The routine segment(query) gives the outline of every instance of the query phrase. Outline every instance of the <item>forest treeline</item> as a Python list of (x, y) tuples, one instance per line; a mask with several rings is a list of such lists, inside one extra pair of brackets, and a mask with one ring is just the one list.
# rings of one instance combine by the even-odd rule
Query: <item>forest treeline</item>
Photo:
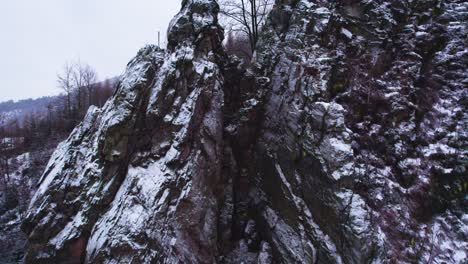
[[(68, 136), (71, 131), (83, 118), (90, 106), (102, 107), (115, 90), (119, 78), (108, 79), (102, 82), (97, 82), (97, 74), (90, 66), (79, 64), (66, 64), (62, 73), (58, 75), (58, 84), (63, 93), (54, 97), (44, 97), (36, 100), (28, 99), (17, 102), (8, 101), (0, 104), (0, 173), (3, 186), (8, 185), (12, 167), (12, 159), (23, 153), (40, 152), (47, 149), (54, 149), (57, 144)], [(42, 158), (39, 154), (36, 161), (40, 163), (47, 162), (50, 153), (46, 152)]]

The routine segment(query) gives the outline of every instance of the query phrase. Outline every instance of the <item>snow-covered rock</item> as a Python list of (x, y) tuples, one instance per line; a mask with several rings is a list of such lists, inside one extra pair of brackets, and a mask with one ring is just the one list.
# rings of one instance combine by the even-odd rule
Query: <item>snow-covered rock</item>
[[(59, 146), (51, 159), (41, 180), (39, 189), (33, 199), (28, 216), (22, 227), (29, 236), (30, 245), (26, 257), (26, 262), (37, 263), (78, 263), (84, 261), (88, 263), (113, 263), (132, 262), (151, 263), (162, 260), (166, 263), (184, 262), (189, 263), (213, 263), (217, 255), (216, 246), (217, 231), (215, 217), (219, 204), (220, 161), (222, 132), (223, 79), (217, 62), (219, 58), (212, 51), (220, 48), (222, 35), (216, 20), (218, 6), (215, 1), (185, 0), (182, 10), (172, 22), (169, 30), (170, 46), (173, 38), (178, 42), (177, 46), (171, 46), (168, 53), (151, 46), (143, 48), (129, 64), (114, 96), (102, 109), (90, 109), (82, 124), (75, 129), (67, 140)], [(192, 26), (196, 19), (197, 28)]]
[(466, 258), (467, 228), (466, 193), (468, 189), (466, 174), (468, 131), (466, 78), (467, 74), (466, 27), (468, 4), (462, 1), (341, 1), (277, 0), (262, 33), (253, 62), (247, 65), (225, 55), (222, 49), (222, 31), (217, 22), (218, 6), (214, 0), (184, 0), (182, 9), (170, 24), (168, 51), (149, 46), (142, 49), (130, 63), (113, 98), (101, 109), (91, 109), (81, 125), (57, 148), (42, 178), (23, 227), (30, 240), (26, 263), (422, 263), (439, 262), (463, 264)]

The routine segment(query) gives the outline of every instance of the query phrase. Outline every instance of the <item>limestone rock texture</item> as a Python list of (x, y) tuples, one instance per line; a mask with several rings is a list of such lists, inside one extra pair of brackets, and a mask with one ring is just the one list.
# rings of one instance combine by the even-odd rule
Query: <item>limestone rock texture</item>
[(29, 239), (25, 263), (384, 263), (466, 263), (468, 242), (468, 167), (468, 56), (467, 39), (468, 2), (454, 0), (384, 1), (351, 0), (333, 1), (309, 0), (277, 0), (263, 29), (253, 61), (247, 64), (225, 53), (222, 44), (224, 32), (218, 23), (219, 7), (215, 0), (183, 0), (181, 10), (169, 25), (167, 51), (148, 45), (129, 63), (115, 94), (102, 109), (92, 108), (83, 121), (55, 151), (40, 181), (22, 228)]

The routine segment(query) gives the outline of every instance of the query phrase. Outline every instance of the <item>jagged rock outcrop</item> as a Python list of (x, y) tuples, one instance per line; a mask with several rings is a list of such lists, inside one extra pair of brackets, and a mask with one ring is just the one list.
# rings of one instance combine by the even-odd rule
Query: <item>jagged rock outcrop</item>
[(25, 262), (36, 263), (123, 263), (150, 263), (159, 260), (169, 263), (179, 261), (190, 263), (213, 263), (217, 255), (216, 246), (217, 227), (216, 219), (219, 197), (222, 193), (221, 179), (222, 131), (223, 79), (218, 65), (219, 55), (215, 51), (220, 49), (223, 33), (217, 22), (218, 4), (214, 1), (184, 1), (182, 9), (172, 22), (169, 31), (169, 53), (150, 46), (143, 48), (130, 63), (113, 98), (101, 109), (91, 109), (82, 124), (74, 130), (68, 140), (60, 145), (51, 159), (31, 204), (31, 209), (23, 227), (29, 238), (30, 245)]
[(184, 0), (180, 12), (171, 23), (168, 34), (168, 51), (150, 46), (143, 48), (130, 63), (113, 98), (101, 109), (91, 109), (84, 121), (56, 151), (50, 161), (22, 228), (30, 238), (26, 263), (386, 263), (464, 263), (468, 233), (466, 194), (468, 189), (466, 176), (467, 150), (466, 76), (467, 72), (466, 24), (468, 4), (462, 1), (333, 1), (277, 0), (262, 33), (253, 63), (247, 65), (224, 54), (221, 43), (223, 34), (217, 20), (218, 6), (215, 0)]

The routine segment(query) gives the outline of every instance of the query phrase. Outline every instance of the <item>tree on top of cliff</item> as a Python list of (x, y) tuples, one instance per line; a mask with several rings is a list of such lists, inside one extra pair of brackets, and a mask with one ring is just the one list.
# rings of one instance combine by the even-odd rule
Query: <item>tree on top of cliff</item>
[(224, 18), (225, 27), (230, 31), (239, 32), (244, 34), (248, 37), (251, 51), (254, 52), (259, 38), (259, 32), (273, 4), (273, 0), (221, 0), (219, 1), (221, 8), (220, 13)]

